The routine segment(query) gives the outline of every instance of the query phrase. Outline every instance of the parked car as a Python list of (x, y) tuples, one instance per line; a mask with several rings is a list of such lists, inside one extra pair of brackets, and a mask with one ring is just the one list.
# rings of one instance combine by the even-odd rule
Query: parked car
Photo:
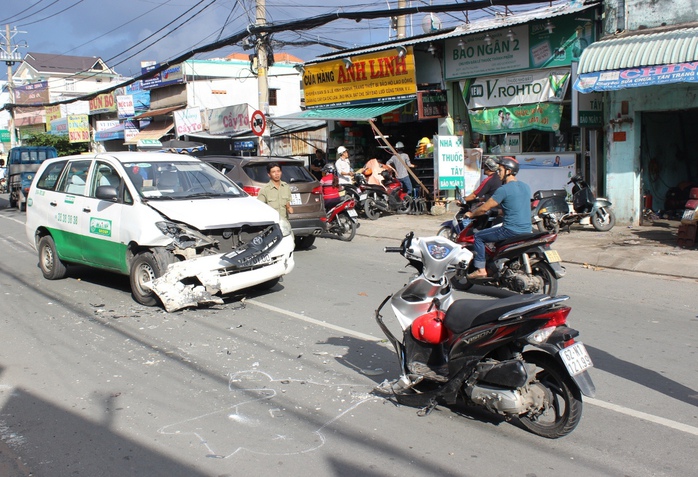
[(9, 203), (10, 207), (16, 207), (20, 210), (24, 210), (26, 206), (26, 197), (30, 186), (36, 173), (42, 162), (50, 158), (54, 158), (58, 156), (57, 149), (51, 146), (19, 146), (10, 149), (8, 154), (6, 176), (7, 183), (6, 184), (9, 195)]
[(208, 303), (222, 303), (221, 296), (248, 287), (271, 288), (294, 267), (292, 233), (288, 224), (280, 221), (274, 210), (250, 196), (217, 170), (196, 158), (171, 153), (120, 152), (62, 157), (44, 161), (29, 189), (27, 205), (26, 232), (29, 241), (38, 251), (40, 268), (45, 278), (52, 280), (64, 278), (69, 264), (81, 264), (130, 276), (133, 298), (143, 305), (154, 306), (160, 301), (168, 311)]
[(296, 248), (302, 250), (310, 248), (318, 235), (322, 234), (326, 229), (326, 215), (320, 182), (309, 172), (302, 160), (278, 157), (262, 157), (252, 156), (248, 157), (226, 156), (205, 156), (200, 159), (210, 164), (222, 172), (233, 181), (242, 186), (247, 193), (253, 196), (257, 196), (262, 187), (270, 181), (267, 171), (267, 165), (271, 162), (276, 162), (280, 164), (282, 171), (282, 180), (290, 185), (292, 194), (292, 204), (294, 212), (288, 217), (295, 237)]

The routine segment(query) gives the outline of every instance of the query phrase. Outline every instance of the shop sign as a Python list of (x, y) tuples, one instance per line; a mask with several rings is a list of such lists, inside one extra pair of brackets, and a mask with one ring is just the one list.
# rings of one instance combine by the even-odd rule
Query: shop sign
[(435, 143), (434, 156), (436, 164), (436, 173), (438, 182), (437, 187), (440, 190), (451, 190), (458, 186), (462, 190), (466, 189), (464, 177), (465, 171), (465, 156), (463, 146), (463, 136), (435, 136), (434, 145)]
[[(499, 74), (531, 69), (567, 66), (579, 58), (583, 50), (596, 39), (593, 27), (593, 10), (547, 19), (543, 18), (524, 25), (516, 26), (474, 34), (466, 34), (446, 40), (444, 73), (447, 80), (482, 76), (484, 74)], [(552, 25), (552, 30), (546, 25), (549, 19)], [(485, 37), (489, 37), (489, 45)], [(509, 28), (513, 34), (509, 35)]]
[(308, 109), (326, 106), (341, 106), (398, 101), (415, 98), (417, 92), (413, 48), (408, 46), (406, 55), (401, 58), (395, 49), (351, 57), (352, 64), (347, 67), (343, 59), (333, 60), (311, 65), (306, 65), (303, 80), (305, 103)]
[(578, 94), (577, 105), (578, 111), (577, 120), (577, 124), (573, 124), (574, 126), (585, 127), (599, 127), (603, 126), (603, 116), (602, 118), (603, 108), (602, 93), (591, 93), (589, 94)]
[(68, 136), (68, 118), (58, 118), (60, 119), (55, 119), (50, 122), (50, 129), (47, 130), (50, 134), (62, 136)]
[(433, 90), (429, 91), (418, 91), (417, 95), (418, 117), (420, 119), (439, 118), (448, 116), (447, 97), (446, 91), (442, 90)]
[(200, 108), (187, 108), (187, 109), (175, 111), (173, 114), (177, 137), (188, 134), (203, 131), (203, 127)]
[[(180, 64), (168, 68), (160, 72), (155, 74), (149, 78), (142, 80), (142, 87), (148, 90), (176, 84), (184, 84), (184, 78), (182, 65)], [(160, 64), (156, 64), (142, 68), (141, 69), (141, 74), (144, 75), (156, 69), (162, 65)]]
[(92, 115), (99, 114), (116, 111), (117, 109), (114, 93), (110, 91), (110, 93), (101, 94), (89, 101), (89, 113)]
[(49, 96), (48, 81), (41, 81), (35, 83), (24, 85), (14, 86), (14, 100), (16, 104), (23, 104), (25, 105), (30, 104), (49, 103)]
[(9, 130), (3, 129), (4, 130), (0, 130), (0, 142), (10, 142), (11, 139)]
[(126, 143), (133, 142), (132, 140), (138, 135), (139, 131), (139, 126), (137, 121), (124, 121), (124, 140)]
[(651, 66), (611, 71), (604, 71), (580, 74), (573, 88), (582, 93), (588, 93), (594, 91), (613, 91), (632, 87), (651, 86), (657, 86), (674, 83), (685, 82), (698, 83), (698, 61), (689, 62), (667, 65)]
[(15, 125), (17, 127), (21, 127), (45, 123), (45, 108), (41, 107), (18, 107), (14, 109)]
[(88, 115), (71, 115), (67, 117), (68, 127), (69, 143), (90, 142), (89, 123)]
[(551, 103), (539, 103), (519, 106), (509, 106), (497, 108), (474, 110), (469, 111), (472, 130), (485, 135), (525, 131), (533, 129), (552, 132), (559, 131), (563, 105)]
[(510, 105), (528, 104), (546, 102), (560, 102), (564, 99), (570, 79), (570, 68), (558, 70), (532, 70), (525, 73), (479, 78), (468, 80), (460, 80), (461, 88), (464, 99), (469, 109), (489, 108)]
[(220, 108), (213, 109), (208, 112), (208, 121), (210, 134), (221, 134), (236, 133), (250, 130), (250, 125), (251, 107), (246, 103)]
[(132, 95), (116, 95), (118, 117), (121, 119), (128, 118), (135, 116), (135, 110), (134, 103)]

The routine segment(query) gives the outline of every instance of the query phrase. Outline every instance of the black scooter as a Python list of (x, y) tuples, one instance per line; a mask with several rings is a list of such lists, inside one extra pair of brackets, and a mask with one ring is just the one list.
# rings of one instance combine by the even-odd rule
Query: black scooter
[(612, 209), (612, 204), (607, 198), (595, 197), (589, 186), (580, 175), (574, 175), (567, 184), (574, 184), (572, 190), (572, 208), (567, 201), (567, 193), (564, 189), (556, 190), (544, 190), (536, 191), (531, 202), (532, 216), (532, 221), (539, 231), (550, 231), (557, 234), (560, 227), (567, 227), (568, 231), (570, 226), (584, 219), (589, 218), (594, 228), (599, 231), (610, 231), (615, 224), (615, 215)]

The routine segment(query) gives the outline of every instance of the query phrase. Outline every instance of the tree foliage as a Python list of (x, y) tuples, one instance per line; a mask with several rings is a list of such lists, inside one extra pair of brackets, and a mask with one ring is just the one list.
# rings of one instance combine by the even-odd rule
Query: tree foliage
[(22, 139), (23, 146), (52, 146), (56, 148), (59, 156), (64, 156), (69, 155), (80, 154), (85, 152), (89, 152), (89, 143), (84, 142), (78, 143), (70, 143), (68, 136), (62, 135), (56, 135), (45, 133), (38, 133)]

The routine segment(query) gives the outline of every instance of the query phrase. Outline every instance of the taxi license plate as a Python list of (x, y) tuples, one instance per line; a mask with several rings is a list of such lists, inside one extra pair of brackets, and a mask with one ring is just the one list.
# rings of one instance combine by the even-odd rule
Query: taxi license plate
[(249, 265), (255, 266), (260, 265), (267, 264), (271, 263), (271, 258), (269, 254), (263, 254), (251, 260)]
[(356, 217), (357, 217), (357, 211), (356, 213), (355, 209), (348, 209), (347, 212), (349, 216), (353, 218)]
[(560, 262), (561, 258), (559, 254), (556, 250), (548, 250), (544, 252), (546, 257), (548, 261), (552, 263), (555, 262)]
[(291, 202), (291, 204), (292, 206), (297, 205), (302, 205), (301, 194), (299, 193), (292, 193)]
[(563, 349), (559, 353), (562, 360), (571, 376), (579, 374), (594, 366), (584, 346), (581, 342), (578, 342), (573, 345)]

